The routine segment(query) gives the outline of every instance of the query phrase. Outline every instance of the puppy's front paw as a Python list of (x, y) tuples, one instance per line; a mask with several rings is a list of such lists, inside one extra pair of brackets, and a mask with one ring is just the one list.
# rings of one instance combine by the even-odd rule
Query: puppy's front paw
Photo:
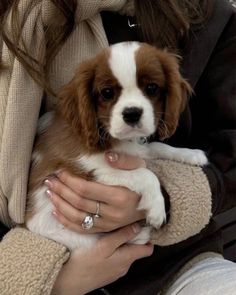
[(183, 148), (176, 154), (175, 160), (185, 163), (193, 165), (202, 166), (206, 165), (208, 162), (208, 160), (205, 154), (202, 150), (196, 149), (192, 150)]
[(155, 197), (152, 202), (145, 202), (145, 198), (142, 198), (138, 207), (138, 209), (147, 211), (146, 212), (146, 220), (148, 224), (157, 229), (161, 227), (165, 222), (166, 221), (166, 217), (165, 208), (164, 199), (161, 193), (162, 192), (156, 192)]
[(143, 227), (141, 231), (135, 238), (128, 242), (131, 244), (141, 244), (139, 245), (145, 244), (150, 241), (151, 229), (151, 227), (149, 226), (145, 226), (147, 227)]
[(166, 221), (166, 217), (165, 208), (158, 208), (154, 206), (155, 207), (153, 207), (147, 211), (147, 213), (146, 220), (148, 224), (149, 224), (156, 229), (160, 228)]

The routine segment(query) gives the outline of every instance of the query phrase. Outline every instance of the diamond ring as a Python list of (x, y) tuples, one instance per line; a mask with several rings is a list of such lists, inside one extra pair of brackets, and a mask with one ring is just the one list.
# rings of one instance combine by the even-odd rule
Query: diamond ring
[(81, 225), (83, 229), (88, 230), (92, 228), (94, 224), (93, 217), (93, 216), (89, 214), (87, 215), (86, 215)]

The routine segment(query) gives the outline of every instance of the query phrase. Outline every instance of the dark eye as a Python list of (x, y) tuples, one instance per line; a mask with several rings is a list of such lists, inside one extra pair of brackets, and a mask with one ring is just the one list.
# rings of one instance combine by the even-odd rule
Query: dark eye
[(114, 93), (115, 95), (114, 89), (111, 87), (105, 87), (107, 88), (103, 88), (101, 91), (101, 95), (104, 100), (110, 100), (114, 98)]
[(159, 87), (156, 83), (151, 83), (147, 84), (147, 85), (145, 89), (146, 94), (149, 96), (156, 96), (158, 93), (160, 88)]

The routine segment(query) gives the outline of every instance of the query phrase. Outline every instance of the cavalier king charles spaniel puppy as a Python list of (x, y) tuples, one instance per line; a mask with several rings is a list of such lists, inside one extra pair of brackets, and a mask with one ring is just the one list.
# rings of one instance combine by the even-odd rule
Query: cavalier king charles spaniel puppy
[(63, 244), (72, 250), (77, 247), (87, 249), (95, 243), (101, 234), (80, 234), (67, 229), (52, 216), (53, 206), (46, 194), (47, 186), (43, 183), (47, 177), (56, 173), (61, 169), (65, 169), (81, 177), (92, 179), (104, 184), (124, 186), (141, 195), (138, 209), (146, 211), (146, 225), (132, 243), (145, 243), (149, 240), (151, 227), (157, 229), (164, 223), (166, 218), (164, 200), (158, 179), (150, 170), (143, 168), (128, 171), (111, 168), (104, 159), (104, 151), (109, 150), (141, 157), (145, 159), (159, 158), (173, 160), (198, 165), (205, 165), (208, 161), (203, 151), (183, 148), (175, 148), (161, 142), (146, 143), (146, 138), (157, 133), (160, 140), (170, 137), (176, 130), (179, 118), (186, 105), (187, 98), (191, 93), (191, 87), (183, 78), (180, 73), (177, 57), (169, 52), (158, 49), (145, 43), (133, 42), (124, 42), (113, 45), (102, 51), (95, 57), (81, 63), (73, 78), (62, 90), (59, 94), (59, 103), (56, 111), (40, 120), (38, 134), (32, 160), (27, 204), (26, 227), (32, 231)]

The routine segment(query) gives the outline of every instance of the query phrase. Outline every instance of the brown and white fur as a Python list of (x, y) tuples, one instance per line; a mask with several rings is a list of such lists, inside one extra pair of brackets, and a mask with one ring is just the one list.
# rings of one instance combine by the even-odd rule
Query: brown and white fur
[(104, 151), (108, 149), (119, 152), (139, 156), (145, 159), (156, 158), (168, 159), (198, 165), (203, 165), (207, 163), (207, 159), (203, 151), (181, 148), (175, 148), (160, 142), (145, 144), (140, 144), (140, 139), (158, 133), (160, 140), (169, 137), (175, 132), (179, 118), (186, 105), (187, 98), (191, 91), (189, 84), (181, 77), (177, 59), (174, 55), (146, 44), (135, 42), (123, 42), (104, 50), (95, 57), (80, 64), (74, 78), (60, 91), (58, 108), (55, 113), (46, 115), (39, 125), (39, 132), (33, 155), (29, 187), (26, 224), (27, 228), (32, 231), (64, 244), (71, 249), (78, 247), (87, 249), (99, 239), (99, 234), (82, 235), (64, 228), (52, 215), (53, 205), (44, 192), (48, 189), (43, 183), (45, 178), (63, 168), (88, 179), (93, 179), (104, 184), (124, 186), (142, 195), (138, 208), (146, 211), (146, 220), (148, 225), (141, 232), (133, 242), (138, 243), (145, 243), (149, 240), (151, 227), (159, 228), (165, 220), (165, 206), (158, 179), (152, 172), (144, 168), (128, 171), (113, 169), (104, 161)]

